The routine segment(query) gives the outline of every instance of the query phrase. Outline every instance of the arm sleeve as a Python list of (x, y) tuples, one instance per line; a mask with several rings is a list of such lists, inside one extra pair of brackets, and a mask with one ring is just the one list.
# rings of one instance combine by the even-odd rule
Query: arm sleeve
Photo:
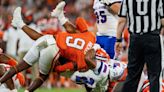
[(161, 18), (164, 18), (164, 8), (163, 3), (164, 5), (164, 0), (160, 0), (159, 2), (158, 11)]
[(121, 17), (126, 17), (127, 15), (127, 0), (123, 0), (122, 4), (121, 5), (120, 10), (118, 16)]
[(69, 62), (63, 65), (60, 65), (56, 66), (55, 71), (59, 72), (63, 72), (68, 71), (76, 70), (75, 67), (76, 69), (74, 62)]
[(113, 4), (117, 3), (121, 3), (123, 1), (121, 0), (108, 0), (110, 4), (109, 6), (111, 6)]

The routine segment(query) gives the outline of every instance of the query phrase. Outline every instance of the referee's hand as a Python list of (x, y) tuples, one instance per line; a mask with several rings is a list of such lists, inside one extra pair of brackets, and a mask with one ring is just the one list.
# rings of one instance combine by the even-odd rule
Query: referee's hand
[(118, 55), (122, 49), (122, 42), (116, 42), (115, 45), (115, 51)]

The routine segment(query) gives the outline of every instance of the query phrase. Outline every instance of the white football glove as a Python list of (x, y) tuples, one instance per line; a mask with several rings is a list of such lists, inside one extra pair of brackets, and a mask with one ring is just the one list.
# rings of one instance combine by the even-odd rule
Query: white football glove
[(12, 22), (11, 24), (15, 27), (21, 28), (25, 25), (26, 25), (22, 19), (21, 12), (21, 7), (18, 7), (14, 10)]
[(110, 0), (101, 0), (99, 1), (103, 4), (110, 5), (111, 4)]
[(60, 23), (62, 24), (60, 25), (66, 24), (64, 23), (68, 21), (68, 20), (64, 15), (64, 8), (66, 4), (63, 0), (62, 2), (59, 3), (56, 7), (51, 13), (52, 18), (53, 17), (57, 17), (58, 18)]

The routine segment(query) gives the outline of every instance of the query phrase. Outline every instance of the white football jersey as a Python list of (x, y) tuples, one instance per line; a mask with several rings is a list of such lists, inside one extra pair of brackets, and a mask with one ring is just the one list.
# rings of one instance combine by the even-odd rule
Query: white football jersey
[(123, 75), (126, 68), (127, 68), (127, 64), (121, 62), (116, 60), (110, 59), (109, 64), (109, 69), (110, 69), (109, 73), (110, 71), (109, 75), (110, 81), (116, 81), (120, 79)]
[(101, 89), (106, 90), (107, 90), (109, 78), (111, 80), (109, 81), (117, 80), (122, 76), (124, 71), (126, 67), (126, 65), (118, 61), (112, 60), (110, 60), (108, 64), (105, 62), (98, 62), (97, 60), (97, 64), (95, 69), (93, 70), (89, 70), (85, 72), (81, 72), (77, 71), (71, 76), (71, 80), (78, 84), (85, 84), (89, 87), (92, 88), (96, 88), (97, 83), (98, 84), (101, 85)]
[(103, 62), (99, 62), (100, 64), (98, 65), (100, 65), (97, 70), (89, 70), (85, 72), (81, 72), (77, 71), (71, 76), (71, 80), (72, 80), (78, 84), (85, 84), (89, 87), (91, 88), (95, 88), (97, 83), (100, 83), (101, 80), (102, 84), (104, 84), (104, 88), (107, 89), (108, 80), (109, 68), (107, 64)]
[[(118, 21), (118, 16), (116, 15), (114, 15), (108, 11), (105, 5), (100, 2), (100, 0), (94, 0), (94, 4), (93, 6), (94, 12), (97, 18), (97, 26), (98, 30), (97, 35), (100, 36), (104, 35), (107, 36), (112, 36), (116, 37), (116, 32)], [(111, 4), (117, 2), (121, 1), (123, 0), (109, 0)]]

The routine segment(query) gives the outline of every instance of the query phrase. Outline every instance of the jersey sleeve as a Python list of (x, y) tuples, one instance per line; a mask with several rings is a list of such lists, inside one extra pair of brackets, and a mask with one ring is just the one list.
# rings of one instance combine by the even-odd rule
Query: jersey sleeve
[(117, 3), (121, 3), (123, 1), (121, 0), (108, 0), (110, 4), (111, 3), (112, 4)]
[(121, 5), (120, 10), (118, 16), (121, 17), (126, 17), (127, 15), (127, 0), (123, 0), (122, 4)]
[(66, 39), (64, 35), (66, 35), (66, 32), (61, 33), (63, 32), (60, 33), (56, 35), (55, 34), (56, 43), (57, 41), (57, 46), (61, 49), (66, 49), (67, 47), (65, 41)]
[(159, 14), (161, 18), (164, 18), (164, 10), (163, 3), (164, 5), (164, 0), (160, 0), (159, 3), (159, 7), (158, 8)]

